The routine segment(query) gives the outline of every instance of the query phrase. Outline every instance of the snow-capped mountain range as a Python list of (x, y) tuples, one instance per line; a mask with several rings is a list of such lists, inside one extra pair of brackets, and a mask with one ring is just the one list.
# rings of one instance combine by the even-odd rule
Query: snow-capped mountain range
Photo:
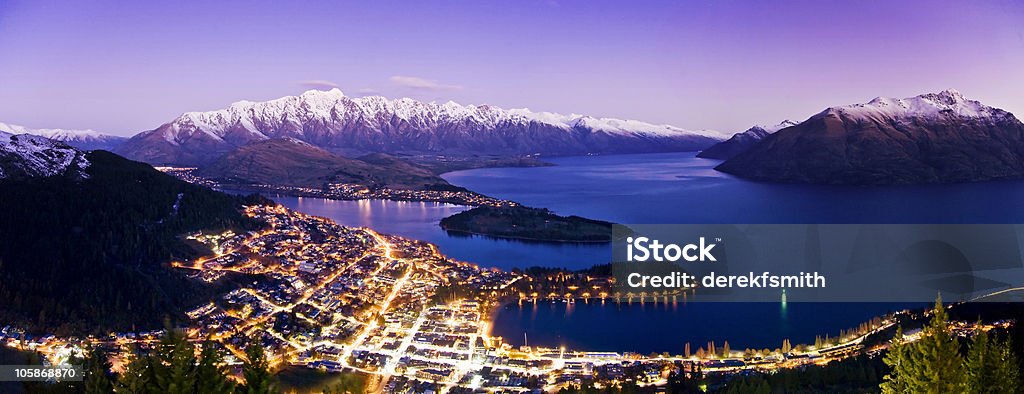
[(288, 96), (264, 102), (241, 101), (217, 111), (186, 113), (156, 129), (140, 133), (115, 150), (129, 158), (153, 163), (198, 164), (207, 163), (235, 148), (251, 142), (275, 138), (291, 137), (331, 151), (348, 153), (369, 152), (458, 155), (523, 155), (530, 154), (559, 155), (685, 151), (699, 150), (725, 138), (721, 133), (706, 130), (696, 131), (638, 121), (531, 111), (527, 109), (503, 109), (486, 105), (461, 105), (450, 101), (446, 103), (423, 102), (407, 98), (392, 100), (379, 96), (347, 97), (338, 88), (327, 91), (311, 90), (297, 96)]
[(963, 97), (958, 91), (950, 89), (903, 99), (876, 98), (866, 103), (830, 107), (795, 126), (788, 127), (766, 137), (754, 146), (719, 165), (716, 169), (755, 180), (809, 183), (875, 184), (947, 183), (1016, 178), (1024, 177), (1024, 124), (1010, 113)]
[(735, 134), (727, 140), (718, 143), (700, 152), (697, 157), (723, 160), (731, 158), (745, 151), (767, 136), (787, 127), (795, 126), (799, 123), (787, 119), (775, 125), (771, 126), (755, 125), (745, 131)]
[(74, 147), (85, 150), (92, 150), (99, 149), (110, 150), (128, 139), (127, 137), (115, 136), (91, 130), (55, 129), (35, 129), (22, 126), (4, 123), (0, 122), (0, 132), (6, 132), (12, 134), (29, 134), (36, 135), (63, 142)]
[(90, 164), (82, 151), (55, 140), (40, 136), (29, 134), (22, 134), (16, 135), (0, 131), (0, 179), (56, 176), (61, 175), (67, 175), (88, 176), (84, 171)]
[(966, 99), (960, 92), (954, 89), (949, 89), (936, 93), (929, 93), (902, 99), (878, 97), (866, 103), (848, 105), (828, 108), (822, 113), (835, 113), (842, 116), (867, 120), (896, 119), (907, 119), (912, 118), (932, 120), (948, 117), (967, 118), (985, 118), (1000, 119), (1013, 116), (1009, 112), (982, 104), (978, 101)]

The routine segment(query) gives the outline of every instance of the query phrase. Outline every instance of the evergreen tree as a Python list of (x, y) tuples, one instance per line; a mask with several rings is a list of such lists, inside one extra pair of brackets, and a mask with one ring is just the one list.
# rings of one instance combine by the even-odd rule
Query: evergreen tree
[(228, 379), (228, 371), (222, 364), (223, 360), (212, 341), (206, 341), (202, 346), (199, 361), (196, 367), (196, 392), (204, 394), (225, 394), (233, 392), (235, 388), (234, 383)]
[(155, 359), (150, 363), (153, 379), (149, 385), (157, 392), (168, 394), (189, 394), (193, 392), (195, 387), (195, 371), (196, 367), (194, 347), (187, 341), (185, 337), (169, 327), (167, 333), (162, 339), (158, 346)]
[(1020, 361), (1014, 350), (1012, 342), (1008, 339), (997, 342), (998, 354), (997, 372), (996, 374), (997, 380), (1005, 390), (1004, 392), (1020, 392), (1022, 388), (1020, 378)]
[(910, 391), (908, 383), (909, 373), (908, 369), (909, 365), (909, 357), (908, 355), (909, 345), (905, 343), (902, 331), (902, 327), (898, 327), (896, 335), (890, 342), (889, 349), (883, 360), (890, 369), (890, 373), (884, 376), (883, 381), (880, 386), (882, 393), (887, 394), (896, 394), (909, 393)]
[(1019, 384), (1018, 379), (1019, 373), (1017, 359), (1011, 348), (1004, 342), (992, 339), (987, 332), (980, 330), (975, 336), (968, 352), (966, 363), (967, 381), (969, 392), (981, 394), (994, 393), (1011, 393), (1016, 392)]
[(264, 349), (260, 343), (257, 342), (246, 349), (246, 356), (247, 360), (243, 366), (243, 376), (245, 380), (245, 384), (241, 387), (241, 392), (247, 394), (266, 394), (275, 392), (276, 388), (270, 372)]
[(88, 355), (84, 363), (85, 377), (84, 386), (86, 394), (108, 394), (113, 392), (113, 386), (110, 374), (111, 364), (108, 359), (106, 353), (90, 345), (87, 348)]
[(923, 330), (921, 339), (910, 348), (909, 357), (910, 363), (908, 384), (911, 391), (917, 393), (961, 393), (966, 389), (966, 383), (963, 360), (959, 353), (959, 342), (949, 334), (947, 320), (947, 313), (940, 296), (937, 298), (931, 321)]

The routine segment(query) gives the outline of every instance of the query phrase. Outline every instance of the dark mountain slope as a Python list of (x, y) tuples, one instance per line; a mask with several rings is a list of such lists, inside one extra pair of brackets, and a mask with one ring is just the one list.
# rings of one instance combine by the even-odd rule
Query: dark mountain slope
[(718, 143), (698, 153), (696, 157), (723, 160), (727, 160), (735, 156), (748, 150), (769, 135), (787, 127), (793, 126), (799, 123), (788, 120), (786, 120), (774, 126), (762, 126), (756, 125), (740, 133), (738, 133), (726, 140)]
[(970, 182), (1024, 177), (1024, 125), (1010, 113), (962, 97), (957, 91), (949, 90), (905, 99), (874, 99), (870, 103), (830, 108), (797, 125), (772, 134), (750, 149), (719, 165), (718, 170), (754, 180), (800, 183), (841, 184), (908, 184)]
[(141, 163), (131, 161), (105, 151), (82, 153), (86, 163), (80, 170), (49, 176), (0, 178), (0, 272), (0, 321), (24, 325), (34, 330), (55, 330), (59, 333), (98, 332), (160, 326), (165, 315), (176, 319), (185, 308), (190, 308), (208, 296), (210, 289), (186, 278), (181, 271), (171, 271), (167, 262), (196, 252), (182, 243), (181, 234), (202, 229), (250, 229), (260, 226), (241, 213), (242, 199), (183, 182)]
[(226, 184), (252, 184), (312, 187), (318, 188), (328, 183), (352, 183), (372, 187), (384, 187), (417, 190), (441, 187), (451, 187), (448, 183), (428, 170), (388, 155), (374, 154), (355, 159), (339, 156), (294, 138), (280, 138), (250, 143), (232, 151), (211, 164), (200, 169), (199, 174)]

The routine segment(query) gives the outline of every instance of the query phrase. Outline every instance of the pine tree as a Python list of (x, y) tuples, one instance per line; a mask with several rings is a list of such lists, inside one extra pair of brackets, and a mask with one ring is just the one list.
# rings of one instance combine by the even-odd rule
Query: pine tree
[(968, 386), (971, 392), (975, 393), (994, 392), (998, 391), (988, 391), (989, 385), (994, 381), (993, 376), (994, 372), (992, 362), (992, 349), (990, 345), (988, 333), (981, 329), (974, 337), (968, 352), (965, 366), (967, 374)]
[(908, 347), (903, 336), (902, 327), (898, 327), (896, 334), (890, 342), (890, 346), (883, 360), (886, 365), (890, 368), (890, 373), (884, 376), (880, 388), (883, 394), (896, 394), (909, 393), (908, 377), (909, 373)]
[(1020, 378), (1020, 361), (1014, 350), (1012, 342), (1008, 339), (997, 342), (998, 354), (997, 372), (996, 374), (997, 380), (1005, 391), (1003, 392), (1020, 392), (1022, 388)]
[(981, 394), (994, 393), (1011, 393), (1016, 392), (1019, 385), (1018, 377), (1019, 373), (1017, 359), (1010, 346), (1005, 342), (993, 340), (985, 330), (980, 330), (975, 336), (968, 352), (966, 363), (967, 381), (969, 392)]
[(257, 342), (250, 346), (246, 350), (246, 356), (247, 360), (243, 366), (243, 375), (245, 382), (241, 392), (247, 394), (268, 394), (276, 391), (275, 385), (270, 374), (269, 367), (263, 347)]
[(963, 360), (959, 353), (959, 345), (956, 339), (951, 337), (948, 328), (946, 311), (940, 297), (937, 298), (931, 321), (923, 330), (921, 339), (911, 349), (909, 353), (910, 371), (908, 382), (912, 392), (921, 393), (956, 393), (963, 392), (966, 388), (966, 383)]
[(87, 348), (88, 355), (83, 366), (86, 373), (84, 388), (86, 394), (110, 394), (113, 390), (113, 386), (110, 374), (111, 364), (108, 359), (106, 353), (90, 345)]
[(228, 370), (222, 364), (224, 360), (211, 340), (203, 343), (203, 349), (199, 354), (199, 362), (196, 366), (196, 392), (202, 393), (219, 394), (227, 394), (235, 391), (235, 383), (228, 379)]
[(172, 329), (168, 328), (167, 333), (161, 340), (154, 359), (150, 364), (153, 378), (149, 383), (151, 388), (161, 393), (168, 394), (189, 394), (193, 392), (195, 387), (195, 349), (183, 336)]

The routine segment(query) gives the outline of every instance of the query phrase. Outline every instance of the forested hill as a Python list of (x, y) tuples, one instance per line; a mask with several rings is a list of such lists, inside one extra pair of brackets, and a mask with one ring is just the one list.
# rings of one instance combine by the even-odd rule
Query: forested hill
[(110, 329), (125, 330), (159, 327), (165, 316), (174, 318), (209, 295), (210, 289), (171, 270), (168, 264), (172, 257), (179, 258), (196, 252), (185, 245), (181, 234), (202, 229), (255, 229), (262, 225), (244, 216), (240, 209), (243, 204), (264, 201), (256, 197), (243, 198), (231, 196), (178, 180), (145, 164), (131, 161), (106, 151), (84, 152), (88, 164), (83, 174), (67, 174), (44, 177), (9, 177), (0, 181), (0, 326), (13, 323), (38, 331), (62, 333), (103, 332)]

